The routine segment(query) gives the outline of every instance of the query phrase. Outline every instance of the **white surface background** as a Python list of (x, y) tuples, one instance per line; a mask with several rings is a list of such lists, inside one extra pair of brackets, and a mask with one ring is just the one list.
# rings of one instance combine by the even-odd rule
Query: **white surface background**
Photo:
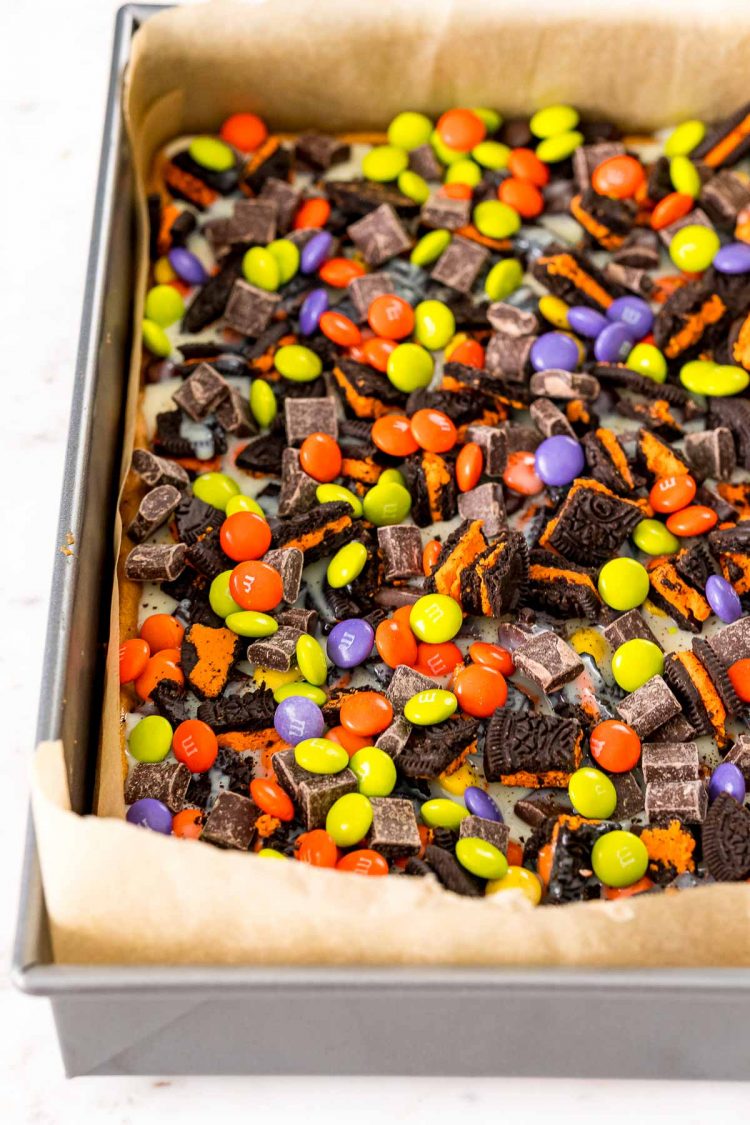
[[(5, 48), (0, 81), (0, 120), (2, 140), (0, 275), (3, 409), (0, 413), (0, 484), (5, 531), (0, 588), (0, 685), (7, 696), (0, 745), (3, 851), (0, 866), (0, 954), (7, 965), (15, 912), (25, 807), (26, 775), (32, 744), (65, 440), (116, 0), (0, 0), (0, 42)], [(578, 1121), (599, 1118), (690, 1123), (747, 1120), (750, 1084), (621, 1083), (598, 1080), (559, 1082), (505, 1079), (308, 1079), (106, 1078), (64, 1080), (47, 1002), (21, 997), (3, 980), (0, 986), (0, 1101), (5, 1122), (78, 1123), (83, 1119), (117, 1123), (174, 1120), (189, 1125), (221, 1110), (223, 1120), (324, 1121), (440, 1121), (468, 1114), (472, 1121)], [(498, 1034), (513, 1037), (498, 1011)], [(700, 1027), (684, 1029), (700, 1037)]]

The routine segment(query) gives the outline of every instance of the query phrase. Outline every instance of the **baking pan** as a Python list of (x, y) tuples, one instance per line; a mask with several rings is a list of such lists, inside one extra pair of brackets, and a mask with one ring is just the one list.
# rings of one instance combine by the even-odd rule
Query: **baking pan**
[[(13, 969), (15, 983), (27, 993), (51, 999), (67, 1074), (239, 1074), (306, 1073), (520, 1075), (746, 1079), (750, 1014), (750, 973), (744, 969), (593, 971), (559, 969), (287, 968), (54, 965), (33, 835), (29, 830)], [(120, 82), (135, 28), (160, 8), (129, 4), (118, 12), (60, 517), (60, 546), (69, 543), (73, 554), (56, 556), (38, 727), (38, 740), (64, 740), (74, 809), (89, 810), (98, 726), (95, 703), (101, 681), (112, 561), (111, 548), (133, 285), (133, 180), (121, 118)], [(435, 1027), (450, 1026), (451, 1034), (435, 1036)]]

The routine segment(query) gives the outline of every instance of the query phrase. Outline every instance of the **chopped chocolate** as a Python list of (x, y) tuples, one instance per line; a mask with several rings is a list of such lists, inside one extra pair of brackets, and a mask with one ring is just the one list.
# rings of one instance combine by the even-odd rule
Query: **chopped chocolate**
[(458, 497), (458, 512), (463, 520), (471, 520), (482, 519), (485, 536), (492, 537), (500, 535), (507, 527), (503, 490), (501, 484), (491, 483), (485, 483), (477, 486), (465, 492), (461, 492)]
[(740, 213), (750, 205), (750, 188), (740, 174), (729, 170), (723, 170), (712, 176), (703, 184), (700, 197), (700, 204), (712, 221), (729, 232), (733, 231)]
[(427, 181), (441, 181), (444, 171), (431, 144), (423, 144), (409, 151), (409, 169), (415, 172)]
[(227, 396), (229, 388), (225, 379), (209, 363), (201, 363), (190, 376), (172, 396), (173, 401), (193, 420), (200, 421), (213, 411), (221, 400)]
[(376, 747), (382, 750), (394, 759), (405, 749), (412, 730), (411, 725), (401, 715), (397, 715), (390, 724), (377, 738), (375, 742)]
[(423, 675), (407, 665), (398, 665), (385, 692), (386, 696), (392, 705), (395, 711), (402, 711), (408, 700), (418, 693), (435, 689), (438, 684), (434, 679)]
[(270, 203), (274, 209), (277, 229), (280, 234), (288, 233), (302, 197), (301, 191), (292, 184), (274, 177), (269, 177), (263, 185), (258, 198), (261, 202)]
[(283, 516), (308, 512), (317, 504), (317, 490), (319, 482), (310, 476), (301, 468), (299, 451), (289, 447), (283, 450), (282, 459), (282, 482), (278, 508), (278, 515)]
[(155, 488), (164, 485), (171, 485), (181, 490), (185, 489), (189, 483), (189, 478), (185, 469), (176, 462), (165, 458), (159, 457), (145, 449), (135, 449), (132, 455), (131, 468), (149, 488)]
[(257, 288), (238, 278), (232, 288), (224, 315), (228, 325), (243, 335), (253, 338), (259, 337), (268, 326), (281, 300), (280, 295)]
[(336, 439), (339, 431), (336, 403), (333, 398), (288, 398), (284, 402), (286, 435), (289, 445), (299, 445), (309, 436), (314, 433), (325, 433)]
[(750, 787), (750, 735), (746, 734), (742, 734), (737, 739), (724, 758), (724, 762), (729, 762), (737, 766), (742, 772), (746, 782)]
[(603, 629), (604, 635), (614, 651), (629, 640), (642, 639), (657, 645), (659, 644), (655, 635), (646, 622), (638, 609), (632, 609), (622, 614)]
[(655, 675), (634, 692), (630, 693), (615, 707), (620, 718), (634, 729), (643, 740), (664, 725), (668, 721), (681, 712), (681, 706), (662, 676)]
[(579, 655), (560, 637), (550, 629), (533, 635), (514, 651), (515, 668), (537, 684), (547, 694), (558, 691), (566, 684), (577, 678), (583, 671), (583, 663)]
[(617, 804), (613, 815), (618, 821), (629, 820), (644, 810), (644, 794), (640, 786), (632, 773), (613, 774), (611, 778), (617, 794)]
[(535, 339), (531, 336), (517, 337), (494, 332), (490, 338), (486, 348), (485, 363), (488, 371), (496, 376), (522, 383), (528, 366), (530, 351)]
[(643, 743), (641, 765), (645, 784), (666, 781), (680, 781), (697, 780), (699, 776), (699, 761), (698, 748), (696, 742), (678, 743), (649, 743)]
[(295, 155), (298, 161), (310, 168), (317, 171), (324, 171), (349, 159), (350, 153), (350, 146), (336, 137), (330, 135), (310, 132), (301, 135), (295, 142)]
[(703, 480), (708, 477), (720, 480), (730, 480), (736, 464), (736, 456), (734, 442), (731, 431), (725, 427), (718, 427), (701, 432), (687, 434), (684, 443), (684, 450), (687, 461), (692, 471), (698, 479)]
[(274, 635), (253, 641), (247, 648), (247, 660), (257, 666), (278, 671), (289, 671), (295, 658), (297, 642), (302, 633), (299, 629), (289, 626), (281, 626)]
[(469, 293), (481, 271), (490, 257), (488, 250), (474, 242), (455, 235), (432, 269), (431, 276), (434, 281), (438, 281), (462, 293)]
[(245, 245), (266, 245), (276, 237), (276, 207), (273, 202), (259, 199), (245, 199), (237, 202), (226, 228), (226, 237), (229, 244), (239, 243)]
[(572, 812), (572, 808), (567, 794), (557, 790), (547, 790), (542, 789), (532, 792), (515, 802), (514, 813), (517, 817), (533, 828), (537, 828), (548, 819)]
[(280, 575), (282, 579), (283, 600), (289, 603), (295, 602), (299, 596), (304, 562), (304, 557), (301, 551), (295, 548), (288, 548), (280, 550), (270, 550), (264, 555), (263, 560), (266, 564), (274, 568)]
[(675, 817), (687, 823), (701, 823), (705, 818), (708, 805), (707, 789), (701, 780), (691, 780), (690, 781), (656, 782), (646, 785), (645, 804), (646, 815), (651, 823), (658, 822)]
[(135, 517), (127, 529), (126, 533), (135, 543), (141, 543), (169, 519), (180, 503), (182, 494), (175, 486), (166, 484), (157, 487), (149, 491), (142, 499)]
[(528, 385), (532, 395), (537, 396), (544, 396), (564, 400), (571, 400), (579, 398), (594, 400), (600, 395), (601, 388), (597, 379), (591, 375), (555, 369), (549, 369), (533, 374)]
[(500, 477), (505, 469), (507, 461), (507, 438), (505, 432), (498, 427), (485, 425), (469, 425), (466, 434), (467, 442), (472, 442), (481, 446), (483, 454), (483, 473), (489, 477)]
[(377, 267), (411, 247), (412, 241), (393, 208), (388, 203), (384, 203), (347, 228), (347, 232), (369, 265)]
[(215, 409), (215, 417), (218, 424), (225, 432), (230, 433), (237, 437), (247, 436), (256, 430), (255, 423), (249, 408), (249, 403), (240, 393), (236, 387), (230, 385), (227, 396), (220, 401)]
[(218, 795), (210, 811), (200, 838), (223, 848), (231, 848), (247, 852), (255, 836), (255, 827), (260, 811), (253, 801), (246, 797), (228, 790), (221, 790)]
[(358, 313), (358, 319), (360, 323), (366, 320), (370, 306), (376, 297), (394, 293), (394, 283), (390, 273), (383, 272), (373, 272), (353, 278), (347, 287), (347, 293), (351, 299)]
[(421, 207), (420, 222), (429, 228), (456, 231), (464, 227), (469, 223), (471, 210), (470, 200), (445, 198), (438, 196), (433, 196)]
[(367, 845), (390, 859), (417, 855), (421, 849), (421, 840), (412, 801), (398, 798), (370, 798), (373, 817)]
[(499, 301), (491, 303), (487, 310), (487, 317), (490, 324), (497, 333), (511, 337), (518, 337), (535, 336), (539, 330), (539, 319), (534, 312), (523, 309), (504, 301)]
[(508, 846), (510, 830), (507, 824), (487, 819), (470, 814), (461, 821), (459, 832), (460, 838), (469, 837), (481, 839), (492, 844), (505, 854)]
[(183, 808), (185, 795), (191, 778), (191, 773), (187, 766), (181, 762), (164, 760), (156, 763), (137, 762), (128, 776), (125, 791), (125, 800), (127, 804), (133, 804), (137, 801), (146, 798), (159, 800), (174, 814)]
[(154, 582), (175, 580), (182, 572), (187, 562), (187, 549), (183, 544), (167, 545), (151, 545), (143, 544), (132, 549), (125, 560), (125, 576), (131, 580), (143, 582), (150, 581)]
[(384, 580), (389, 583), (395, 579), (402, 579), (423, 576), (422, 559), (422, 541), (419, 529), (411, 525), (389, 525), (378, 528), (378, 544), (384, 558), (385, 568)]
[(539, 398), (530, 404), (529, 410), (532, 419), (537, 428), (545, 438), (561, 434), (576, 438), (575, 432), (566, 417), (553, 402), (545, 398)]
[(533, 788), (566, 788), (571, 775), (580, 765), (582, 758), (582, 729), (575, 720), (531, 713), (517, 714), (502, 708), (492, 715), (487, 725), (484, 750), (484, 772), (488, 781), (498, 781), (505, 785)]

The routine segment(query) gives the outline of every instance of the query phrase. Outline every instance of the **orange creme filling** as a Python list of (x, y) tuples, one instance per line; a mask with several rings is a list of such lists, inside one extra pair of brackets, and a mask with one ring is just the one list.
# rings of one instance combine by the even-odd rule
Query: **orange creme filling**
[(358, 418), (377, 418), (391, 412), (392, 408), (385, 403), (381, 402), (373, 397), (362, 395), (353, 387), (342, 370), (334, 365), (333, 375), (344, 394), (347, 402)]
[(606, 310), (613, 302), (614, 298), (580, 266), (573, 256), (567, 253), (563, 253), (548, 257), (539, 258), (539, 264), (547, 269), (547, 272), (553, 276), (560, 276), (568, 279), (580, 290), (596, 301)]
[(604, 248), (610, 250), (615, 250), (621, 247), (624, 241), (624, 236), (616, 234), (583, 208), (581, 202), (582, 196), (578, 194), (570, 201), (570, 211), (584, 229)]
[(679, 821), (673, 820), (665, 827), (646, 827), (641, 834), (641, 839), (646, 847), (651, 864), (671, 865), (678, 873), (695, 871), (693, 855), (695, 848), (695, 841), (689, 833), (683, 830)]
[(482, 531), (483, 520), (476, 520), (471, 523), (446, 560), (434, 574), (435, 585), (438, 592), (450, 596), (459, 602), (461, 572), (473, 562), (486, 548), (487, 544)]
[(713, 168), (721, 164), (742, 142), (746, 137), (750, 136), (750, 113), (743, 120), (714, 146), (703, 158), (703, 163)]
[(688, 672), (693, 683), (698, 690), (718, 740), (722, 744), (726, 739), (726, 733), (725, 726), (727, 715), (724, 705), (706, 669), (694, 653), (690, 651), (676, 653), (677, 658)]
[(707, 602), (700, 593), (682, 580), (672, 563), (667, 559), (656, 560), (652, 566), (647, 566), (650, 581), (653, 588), (668, 604), (679, 609), (687, 609), (700, 621), (705, 621), (710, 615), (711, 611)]
[(322, 527), (287, 541), (282, 545), (283, 549), (295, 547), (304, 552), (320, 544), (325, 536), (337, 534), (352, 524), (351, 516), (343, 515), (338, 519)]
[(207, 698), (216, 698), (221, 692), (226, 682), (228, 673), (234, 658), (237, 636), (227, 628), (214, 628), (197, 623), (192, 625), (185, 637), (194, 646), (198, 657), (197, 663), (188, 676), (189, 681), (200, 689)]
[(615, 435), (610, 430), (599, 428), (594, 433), (606, 450), (615, 468), (621, 477), (630, 488), (634, 488), (634, 483), (627, 459)]
[(675, 358), (700, 339), (704, 328), (719, 321), (726, 311), (726, 306), (717, 293), (713, 294), (701, 307), (699, 311), (687, 317), (682, 328), (670, 339), (664, 349), (664, 354), (669, 358)]

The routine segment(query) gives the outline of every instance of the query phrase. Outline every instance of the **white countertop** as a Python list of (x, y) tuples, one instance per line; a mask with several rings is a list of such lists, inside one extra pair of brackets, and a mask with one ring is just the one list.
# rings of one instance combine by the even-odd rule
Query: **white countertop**
[[(1, 563), (4, 612), (0, 618), (0, 683), (7, 694), (0, 766), (5, 851), (0, 877), (3, 900), (0, 954), (7, 965), (14, 920), (25, 810), (26, 773), (32, 744), (70, 397), (116, 0), (1, 0), (0, 39), (8, 48), (4, 62), (2, 177), (3, 213), (18, 217), (3, 227), (0, 313), (3, 320), (4, 408), (0, 416), (0, 481), (13, 510)], [(748, 1084), (689, 1084), (493, 1079), (372, 1079), (108, 1078), (64, 1080), (47, 1002), (20, 997), (6, 981), (0, 985), (0, 1088), (6, 1121), (79, 1125), (81, 1120), (148, 1123), (179, 1118), (182, 1125), (204, 1120), (219, 1101), (223, 1120), (325, 1121), (442, 1121), (468, 1115), (472, 1121), (573, 1121), (630, 1117), (689, 1125), (710, 1119), (740, 1120), (750, 1091)]]

